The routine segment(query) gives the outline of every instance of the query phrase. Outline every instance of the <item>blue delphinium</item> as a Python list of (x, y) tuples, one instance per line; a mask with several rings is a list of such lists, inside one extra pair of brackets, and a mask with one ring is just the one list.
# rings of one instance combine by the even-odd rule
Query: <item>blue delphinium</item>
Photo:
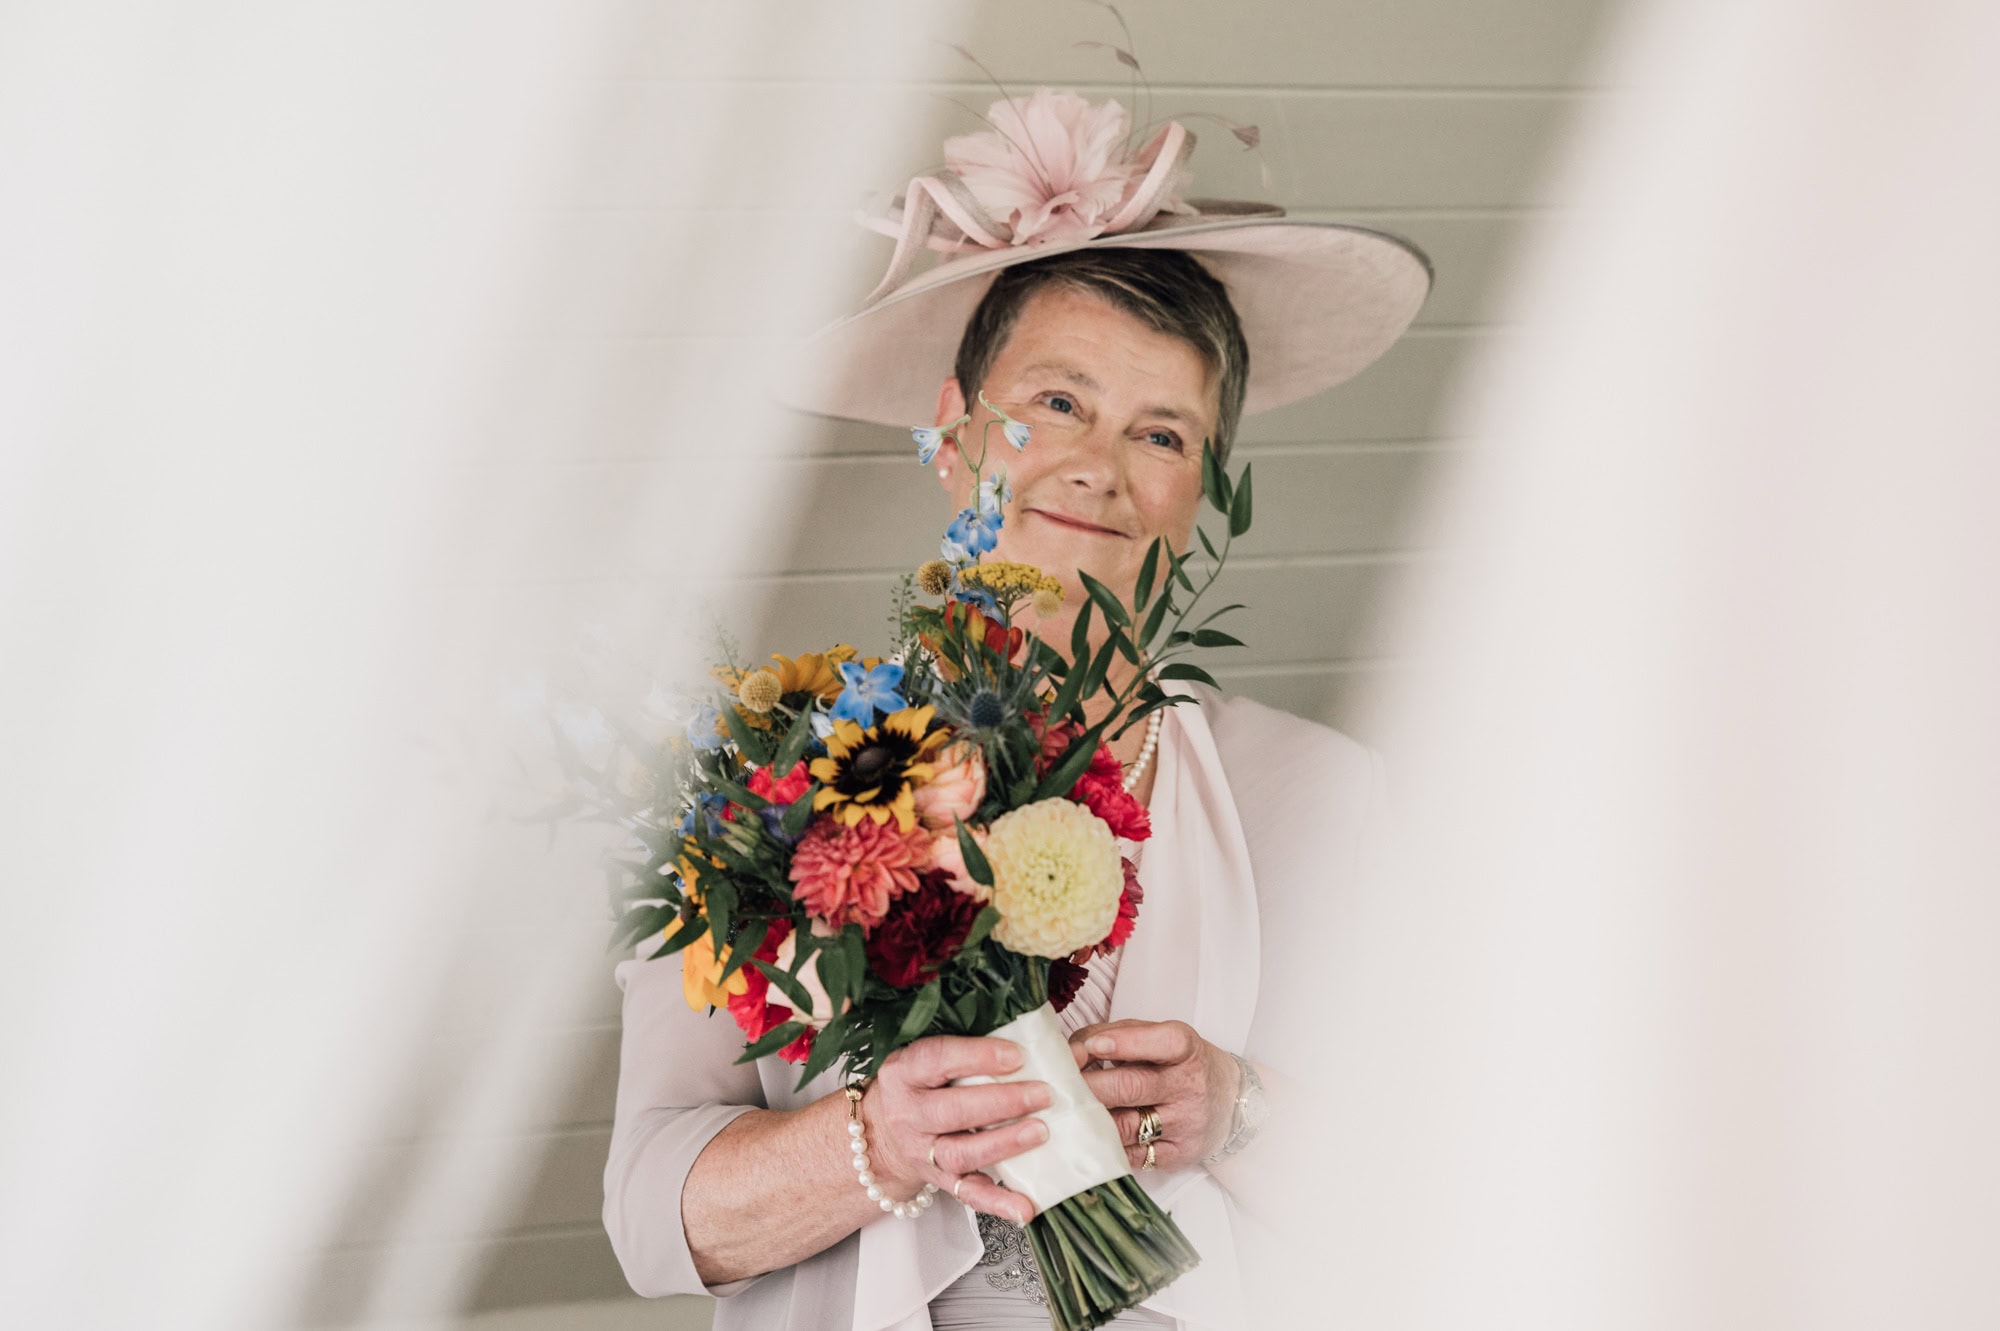
[(911, 433), (918, 446), (918, 459), (921, 464), (927, 465), (933, 460), (944, 442), (945, 434), (944, 429), (932, 427), (912, 427)]
[(719, 711), (712, 703), (703, 702), (687, 724), (686, 736), (690, 744), (698, 750), (711, 751), (721, 749), (727, 742), (724, 736), (718, 733)]
[(681, 836), (688, 836), (694, 833), (696, 814), (701, 813), (706, 835), (719, 838), (724, 820), (723, 815), (728, 803), (724, 795), (703, 793), (696, 796), (696, 803), (684, 815), (677, 828)]
[(895, 662), (885, 662), (867, 670), (855, 662), (841, 662), (839, 668), (846, 686), (831, 708), (832, 717), (850, 721), (865, 727), (873, 725), (876, 712), (891, 713), (904, 710), (908, 703), (897, 690), (903, 680), (904, 668)]
[(1000, 512), (968, 508), (960, 511), (948, 527), (941, 550), (946, 559), (955, 564), (969, 563), (995, 547), (1002, 524)]

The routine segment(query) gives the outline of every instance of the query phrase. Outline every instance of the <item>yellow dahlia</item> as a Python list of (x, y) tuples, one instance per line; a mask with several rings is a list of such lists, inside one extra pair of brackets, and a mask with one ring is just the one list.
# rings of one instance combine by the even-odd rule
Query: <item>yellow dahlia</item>
[[(699, 1013), (711, 1007), (726, 1007), (729, 997), (745, 993), (748, 983), (744, 971), (740, 969), (725, 983), (717, 983), (731, 953), (725, 944), (718, 952), (713, 934), (706, 932), (681, 949), (684, 996), (691, 1009)], [(683, 925), (677, 918), (663, 932), (663, 941), (672, 939)]]
[(1086, 807), (1061, 797), (1032, 803), (1001, 816), (991, 824), (983, 848), (994, 877), (992, 903), (1001, 914), (992, 936), (998, 943), (1018, 953), (1050, 958), (1065, 957), (1106, 937), (1116, 919), (1124, 884), (1120, 852), (1110, 828)]
[(822, 784), (814, 799), (814, 811), (830, 811), (841, 824), (851, 827), (866, 817), (879, 824), (893, 816), (903, 833), (916, 826), (914, 790), (935, 774), (929, 760), (950, 736), (944, 729), (929, 733), (934, 707), (901, 709), (866, 731), (853, 721), (837, 720), (826, 740), (827, 755), (811, 762), (811, 775)]

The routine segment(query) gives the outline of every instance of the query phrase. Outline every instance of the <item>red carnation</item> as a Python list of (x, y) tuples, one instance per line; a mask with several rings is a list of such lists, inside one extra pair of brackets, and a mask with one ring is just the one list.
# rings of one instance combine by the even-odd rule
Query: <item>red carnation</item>
[[(810, 786), (812, 781), (805, 761), (799, 761), (783, 779), (774, 779), (768, 766), (759, 768), (751, 774), (746, 784), (748, 790), (766, 799), (776, 809), (785, 809), (801, 797)], [(725, 819), (733, 821), (739, 806), (730, 803), (724, 811)]]
[(1069, 798), (1085, 805), (1109, 826), (1116, 836), (1135, 841), (1149, 839), (1151, 830), (1148, 812), (1123, 785), (1123, 766), (1107, 746), (1101, 745), (1093, 755), (1090, 765), (1069, 792)]
[(1122, 859), (1124, 886), (1116, 916), (1106, 937), (1094, 946), (1080, 950), (1072, 959), (1079, 965), (1093, 956), (1106, 955), (1123, 945), (1130, 937), (1136, 926), (1139, 908), (1143, 901), (1143, 890), (1134, 861), (1127, 857)]
[(1047, 981), (1048, 998), (1055, 1011), (1061, 1012), (1071, 1003), (1084, 984), (1087, 972), (1084, 966), (1066, 958), (1058, 958), (1051, 961)]
[(1029, 712), (1026, 718), (1040, 745), (1036, 763), (1037, 775), (1044, 776), (1053, 768), (1078, 733), (1077, 727), (1065, 720), (1050, 726), (1044, 712)]
[(911, 987), (932, 979), (938, 966), (951, 958), (965, 940), (981, 908), (979, 901), (951, 888), (947, 876), (927, 872), (917, 890), (900, 896), (866, 940), (866, 955), (875, 976), (898, 988)]
[[(746, 963), (740, 972), (747, 984), (743, 993), (730, 995), (727, 1005), (729, 1012), (749, 1041), (753, 1042), (795, 1015), (791, 1007), (768, 1003), (769, 979), (753, 965)], [(764, 941), (753, 955), (756, 959), (774, 963), (780, 946), (791, 930), (790, 921), (774, 921)]]
[(778, 1051), (778, 1056), (783, 1060), (791, 1063), (802, 1064), (809, 1058), (817, 1032), (816, 1028), (808, 1027), (798, 1038)]

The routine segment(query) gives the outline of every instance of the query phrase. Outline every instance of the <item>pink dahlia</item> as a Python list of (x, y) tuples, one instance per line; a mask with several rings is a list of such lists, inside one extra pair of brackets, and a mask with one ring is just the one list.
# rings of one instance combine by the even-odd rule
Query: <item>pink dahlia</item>
[(892, 899), (918, 887), (918, 873), (928, 865), (930, 834), (919, 829), (902, 832), (893, 820), (880, 823), (864, 818), (849, 828), (828, 817), (816, 821), (796, 847), (790, 869), (795, 897), (812, 913), (838, 929), (851, 922), (871, 930), (887, 913)]

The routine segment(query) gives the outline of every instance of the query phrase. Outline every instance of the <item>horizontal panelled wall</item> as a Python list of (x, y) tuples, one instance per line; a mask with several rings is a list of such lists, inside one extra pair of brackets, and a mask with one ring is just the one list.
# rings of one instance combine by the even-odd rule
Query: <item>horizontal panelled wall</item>
[[(1236, 457), (1256, 465), (1257, 521), (1229, 572), (1228, 598), (1251, 606), (1235, 629), (1249, 647), (1209, 657), (1229, 689), (1339, 725), (1357, 684), (1397, 665), (1367, 656), (1367, 634), (1393, 581), (1423, 576), (1428, 555), (1402, 536), (1412, 505), (1459, 453), (1440, 429), (1457, 373), (1495, 335), (1493, 300), (1515, 246), (1544, 200), (1541, 167), (1587, 95), (1578, 72), (1603, 0), (1126, 0), (1154, 117), (1210, 113), (1261, 127), (1262, 153), (1247, 153), (1213, 120), (1196, 119), (1195, 194), (1272, 199), (1300, 216), (1349, 219), (1411, 237), (1434, 257), (1439, 282), (1415, 329), (1376, 366), (1330, 394), (1246, 421)], [(677, 266), (658, 219), (700, 213), (713, 259), (700, 278), (718, 293), (775, 246), (808, 246), (841, 269), (849, 301), (874, 285), (890, 245), (852, 225), (852, 209), (938, 161), (932, 147), (880, 182), (799, 181), (821, 221), (817, 230), (758, 208), (755, 188), (687, 199), (681, 174), (726, 134), (742, 137), (745, 173), (754, 173), (757, 134), (821, 134), (845, 88), (884, 76), (863, 51), (781, 59), (751, 80), (701, 85), (735, 6), (608, 0), (622, 11), (628, 39), (604, 69), (603, 151), (580, 159), (559, 186), (547, 223), (562, 262), (507, 314), (507, 368), (473, 434), (478, 468), (534, 467), (550, 518), (592, 530), (554, 566), (494, 570), (552, 613), (587, 623), (595, 596), (638, 581), (665, 597), (676, 515), (636, 512), (676, 426), (652, 404), (701, 389), (715, 341), (759, 328), (767, 313), (746, 304), (721, 325), (691, 321)], [(776, 462), (804, 497), (797, 521), (747, 526), (736, 576), (707, 591), (744, 645), (757, 652), (885, 642), (889, 588), (934, 549), (947, 504), (899, 430), (827, 421), (807, 455)], [(467, 1232), (422, 1235), (403, 1241), (478, 1247), (484, 1260), (475, 1307), (518, 1310), (507, 1327), (705, 1326), (702, 1300), (671, 1300), (623, 1313), (629, 1295), (599, 1225), (600, 1184), (616, 1080), (616, 997), (607, 966), (601, 1007), (588, 1022), (547, 1033), (551, 1052), (582, 1068), (560, 1104), (518, 1145), (537, 1161), (525, 1200)], [(970, 47), (1015, 91), (1046, 81), (1132, 101), (1121, 67), (1078, 41), (1118, 39), (1108, 14), (1082, 0), (981, 3)], [(416, 1102), (396, 1131), (356, 1155), (357, 1200), (324, 1264), (307, 1320), (342, 1323), (384, 1252), (401, 1189), (427, 1148), (430, 1109)], [(949, 63), (909, 86), (921, 145), (967, 130), (995, 92), (974, 67)], [(759, 4), (771, 22), (783, 22), (783, 4)]]

